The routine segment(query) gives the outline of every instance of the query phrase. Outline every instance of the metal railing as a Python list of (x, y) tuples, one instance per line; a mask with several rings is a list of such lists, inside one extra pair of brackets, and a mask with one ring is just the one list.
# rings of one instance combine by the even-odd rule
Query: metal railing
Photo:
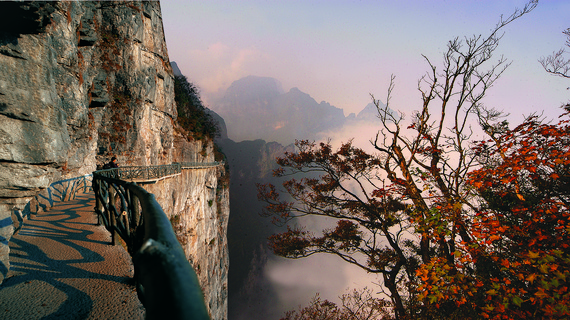
[(123, 167), (99, 170), (97, 172), (106, 177), (129, 181), (146, 181), (157, 180), (176, 175), (181, 173), (182, 169), (195, 169), (210, 168), (224, 165), (224, 162), (183, 162), (181, 163), (174, 163), (167, 165), (143, 166), (127, 166)]
[(201, 162), (185, 162), (179, 163), (182, 169), (195, 169), (208, 168), (220, 166), (222, 166), (226, 163), (217, 161), (215, 162), (211, 162), (207, 163)]
[(97, 171), (102, 176), (124, 180), (157, 180), (178, 174), (180, 174), (182, 169), (181, 165), (177, 163), (174, 163), (169, 165), (143, 166), (128, 166), (101, 170)]
[[(100, 221), (112, 235), (112, 243), (117, 244), (117, 235), (125, 242), (133, 260), (138, 295), (146, 310), (147, 319), (209, 319), (208, 313), (197, 277), (176, 237), (168, 218), (156, 200), (155, 196), (133, 182), (123, 181), (127, 179), (160, 179), (167, 176), (179, 173), (183, 165), (177, 163), (166, 166), (153, 166), (146, 170), (141, 167), (124, 167), (95, 171), (93, 175), (93, 188), (96, 198), (96, 210)], [(200, 168), (213, 167), (213, 163), (198, 167)]]

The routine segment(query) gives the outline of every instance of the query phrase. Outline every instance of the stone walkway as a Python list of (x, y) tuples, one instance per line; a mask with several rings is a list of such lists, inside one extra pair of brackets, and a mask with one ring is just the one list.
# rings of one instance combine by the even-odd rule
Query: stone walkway
[(39, 214), (26, 221), (24, 227), (9, 241), (11, 266), (8, 277), (0, 287), (0, 319), (144, 319), (144, 308), (138, 299), (132, 279), (133, 269), (130, 257), (123, 246), (110, 246), (110, 235), (103, 226), (96, 226), (97, 218), (93, 210), (95, 204), (94, 195), (91, 193), (77, 196), (75, 200), (55, 205), (50, 211)]

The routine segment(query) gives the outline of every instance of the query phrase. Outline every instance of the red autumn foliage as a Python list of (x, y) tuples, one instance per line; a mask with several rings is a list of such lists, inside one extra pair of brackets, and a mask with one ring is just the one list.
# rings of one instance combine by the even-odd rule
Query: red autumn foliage
[(568, 290), (570, 278), (570, 140), (570, 126), (567, 118), (556, 124), (542, 124), (533, 117), (513, 130), (508, 130), (477, 146), (478, 150), (485, 150), (485, 162), (481, 168), (470, 173), (469, 182), (477, 191), (480, 196), (480, 204), (468, 230), (474, 242), (468, 243), (462, 242), (456, 251), (457, 261), (453, 266), (446, 261), (434, 259), (416, 271), (422, 282), (420, 289), (425, 299), (433, 304), (453, 303), (459, 307), (471, 309), (483, 318), (504, 319), (560, 319), (570, 317), (570, 294)]
[[(394, 82), (390, 84), (386, 106), (374, 99), (382, 126), (372, 143), (376, 153), (368, 153), (347, 141), (335, 150), (330, 143), (296, 142), (297, 151), (276, 160), (281, 167), (274, 175), (288, 178), (281, 191), (272, 185), (258, 185), (259, 199), (267, 204), (263, 213), (281, 224), (302, 216), (323, 217), (328, 224), (335, 223), (316, 234), (301, 227), (288, 227), (287, 231), (270, 237), (270, 246), (276, 254), (290, 258), (300, 258), (319, 253), (332, 254), (382, 279), (378, 289), (388, 298), (382, 301), (390, 311), (384, 315), (386, 319), (466, 319), (496, 316), (506, 317), (513, 309), (525, 316), (529, 311), (527, 301), (515, 299), (510, 302), (494, 298), (501, 289), (501, 281), (515, 282), (515, 278), (508, 278), (501, 270), (522, 264), (525, 258), (514, 255), (512, 259), (503, 251), (501, 233), (485, 235), (490, 230), (504, 230), (493, 205), (502, 201), (507, 205), (521, 197), (532, 198), (522, 192), (533, 183), (517, 182), (520, 177), (508, 157), (501, 157), (492, 150), (503, 148), (495, 142), (473, 148), (473, 115), (493, 138), (511, 139), (506, 122), (496, 123), (499, 113), (481, 106), (485, 93), (499, 77), (508, 63), (501, 58), (494, 62), (490, 60), (500, 38), (497, 31), (537, 6), (533, 0), (522, 9), (500, 22), (487, 38), (477, 36), (449, 41), (441, 70), (426, 59), (431, 69), (418, 83), (423, 103), (421, 109), (412, 115), (411, 123), (404, 123), (405, 117), (397, 114), (388, 107)], [(530, 229), (509, 228), (513, 232), (511, 249), (518, 247), (514, 240), (529, 235)], [(522, 211), (509, 222), (511, 226), (517, 226), (527, 214)], [(559, 172), (550, 172), (547, 176), (530, 167), (549, 181), (558, 179)], [(492, 171), (503, 165), (503, 173), (496, 180)], [(557, 129), (548, 127), (539, 132), (550, 132)], [(542, 188), (537, 179), (534, 188)], [(496, 252), (487, 250), (498, 245)], [(291, 198), (282, 199), (280, 192)], [(486, 206), (477, 206), (477, 199)]]

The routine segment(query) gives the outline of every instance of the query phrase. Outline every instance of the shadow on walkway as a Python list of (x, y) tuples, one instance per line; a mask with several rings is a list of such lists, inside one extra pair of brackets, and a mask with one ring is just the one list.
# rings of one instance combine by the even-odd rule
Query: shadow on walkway
[(10, 256), (11, 266), (8, 277), (0, 287), (0, 319), (144, 319), (144, 308), (138, 299), (135, 288), (132, 283), (133, 269), (130, 257), (122, 246), (110, 246), (110, 235), (103, 226), (96, 226), (97, 218), (93, 210), (95, 203), (93, 193), (78, 196), (75, 200), (55, 205), (50, 211), (31, 216), (22, 229), (10, 241)]

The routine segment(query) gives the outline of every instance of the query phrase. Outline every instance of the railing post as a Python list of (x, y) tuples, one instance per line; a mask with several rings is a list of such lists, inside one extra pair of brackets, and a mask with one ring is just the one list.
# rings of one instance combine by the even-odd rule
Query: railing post
[[(107, 210), (109, 211), (111, 231), (111, 244), (113, 245), (118, 245), (116, 228), (117, 227), (116, 218), (115, 212), (111, 212), (114, 210)], [(109, 209), (113, 208), (116, 212), (116, 208), (115, 197), (116, 192), (112, 184), (109, 183)]]
[(102, 224), (102, 220), (101, 216), (98, 212), (102, 212), (102, 205), (100, 200), (101, 192), (99, 186), (98, 180), (94, 177), (92, 181), (92, 185), (93, 191), (95, 194), (95, 211), (97, 214), (97, 225), (101, 225)]
[(127, 239), (131, 239), (131, 233), (132, 235), (129, 225), (129, 220), (128, 212), (125, 210), (121, 212), (121, 216), (124, 227), (125, 225), (125, 230)]
[(136, 229), (139, 224), (140, 218), (139, 201), (136, 195), (131, 192), (130, 191), (131, 199), (131, 207), (132, 213), (131, 224), (131, 228)]
[[(106, 220), (108, 225), (110, 223), (111, 214), (109, 209), (111, 204), (110, 195), (111, 190), (110, 192), (111, 185), (109, 182), (105, 182), (104, 186), (102, 187), (101, 188), (101, 192), (106, 192), (104, 193), (105, 197), (104, 210), (103, 212), (105, 216), (105, 220)], [(109, 225), (106, 226), (107, 227), (109, 227)]]

